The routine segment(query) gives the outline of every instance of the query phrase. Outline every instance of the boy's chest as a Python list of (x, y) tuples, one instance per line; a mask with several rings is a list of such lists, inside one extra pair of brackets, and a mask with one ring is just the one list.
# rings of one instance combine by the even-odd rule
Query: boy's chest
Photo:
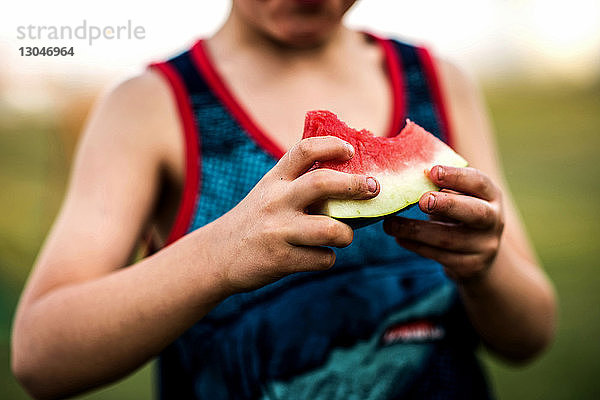
[(352, 127), (359, 129), (367, 129), (377, 135), (387, 135), (392, 115), (392, 94), (385, 80), (378, 77), (357, 79), (349, 82), (343, 82), (316, 77), (301, 79), (295, 82), (281, 81), (262, 86), (260, 91), (248, 84), (238, 85), (233, 89), (239, 102), (250, 117), (266, 135), (282, 149), (286, 151), (301, 139), (304, 125), (306, 111), (321, 109), (332, 111)]

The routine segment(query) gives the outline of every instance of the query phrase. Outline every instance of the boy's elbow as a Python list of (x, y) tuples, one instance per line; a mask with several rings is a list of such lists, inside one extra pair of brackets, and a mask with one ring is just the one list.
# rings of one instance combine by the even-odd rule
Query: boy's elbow
[(20, 384), (22, 388), (34, 398), (38, 399), (41, 398), (37, 392), (35, 383), (36, 381), (35, 374), (25, 361), (23, 361), (13, 355), (11, 361), (11, 366), (12, 372), (15, 377)]
[(503, 350), (493, 349), (494, 352), (503, 360), (507, 363), (514, 366), (526, 366), (535, 360), (545, 352), (550, 346), (552, 342), (552, 337), (538, 337), (538, 338), (528, 341), (528, 343), (520, 343), (515, 349)]
[(502, 359), (511, 364), (517, 366), (524, 366), (532, 362), (539, 357), (550, 348), (555, 338), (557, 322), (557, 297), (553, 286), (548, 282), (541, 293), (538, 310), (536, 329), (532, 329), (517, 343), (505, 350), (493, 349)]
[(52, 399), (61, 397), (61, 395), (54, 390), (48, 379), (42, 375), (41, 369), (36, 365), (35, 360), (28, 359), (27, 354), (23, 354), (23, 351), (15, 351), (14, 346), (11, 361), (11, 365), (12, 373), (25, 391), (34, 399)]
[(52, 385), (49, 384), (50, 379), (44, 373), (45, 368), (42, 362), (36, 356), (35, 346), (29, 345), (32, 339), (30, 334), (33, 329), (25, 327), (21, 317), (15, 320), (12, 334), (11, 351), (11, 367), (12, 373), (17, 380), (30, 396), (36, 399), (49, 399), (58, 397), (58, 394), (51, 392)]
[(557, 311), (558, 307), (556, 291), (550, 281), (547, 281), (542, 292), (541, 301), (542, 306), (540, 307), (541, 327), (537, 344), (529, 360), (530, 361), (537, 357), (550, 348), (556, 336), (557, 318)]
[(35, 361), (31, 360), (31, 355), (29, 354), (17, 344), (14, 344), (16, 340), (13, 333), (13, 342), (11, 354), (11, 369), (14, 376), (24, 389), (35, 399), (43, 398), (40, 388), (39, 380), (39, 374), (35, 367)]

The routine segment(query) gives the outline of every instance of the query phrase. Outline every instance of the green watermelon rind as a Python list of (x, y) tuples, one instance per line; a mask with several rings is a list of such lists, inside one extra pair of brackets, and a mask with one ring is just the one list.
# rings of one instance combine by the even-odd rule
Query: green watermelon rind
[(427, 163), (419, 163), (401, 173), (383, 172), (366, 173), (379, 181), (380, 187), (380, 192), (375, 198), (367, 200), (347, 200), (329, 199), (323, 204), (322, 213), (353, 226), (361, 227), (370, 224), (368, 220), (375, 222), (385, 217), (399, 212), (409, 206), (417, 203), (423, 194), (429, 191), (434, 191), (439, 189), (426, 175), (426, 171), (437, 165), (444, 165), (456, 167), (464, 167), (468, 165), (467, 161), (447, 146), (437, 152), (433, 160)]

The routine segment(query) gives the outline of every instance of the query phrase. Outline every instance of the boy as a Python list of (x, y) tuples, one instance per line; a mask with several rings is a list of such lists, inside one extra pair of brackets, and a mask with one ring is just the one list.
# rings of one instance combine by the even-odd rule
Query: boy
[[(528, 360), (545, 348), (553, 336), (555, 302), (552, 288), (535, 259), (503, 184), (485, 114), (473, 89), (453, 66), (432, 59), (424, 49), (346, 29), (341, 20), (354, 1), (233, 0), (229, 18), (215, 35), (168, 62), (158, 64), (113, 90), (94, 112), (81, 143), (66, 199), (21, 299), (14, 326), (12, 368), (27, 390), (38, 398), (69, 395), (118, 379), (160, 353), (161, 395), (165, 398), (378, 398), (487, 398), (490, 394), (473, 352), (478, 338), (501, 356), (516, 361)], [(305, 213), (308, 205), (326, 197), (364, 199), (378, 195), (378, 183), (371, 177), (322, 170), (305, 173), (315, 161), (353, 157), (354, 149), (335, 137), (300, 140), (305, 111), (329, 108), (351, 125), (382, 135), (397, 133), (407, 116), (450, 143), (472, 164), (471, 168), (434, 167), (427, 175), (444, 190), (424, 194), (419, 203), (420, 209), (355, 232), (337, 220)], [(150, 225), (157, 234), (161, 250), (126, 269), (136, 243)]]

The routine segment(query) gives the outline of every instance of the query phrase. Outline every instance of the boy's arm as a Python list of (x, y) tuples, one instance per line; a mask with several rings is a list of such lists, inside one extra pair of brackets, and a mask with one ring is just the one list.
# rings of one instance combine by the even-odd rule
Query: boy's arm
[(432, 216), (431, 221), (419, 221), (396, 217), (389, 218), (383, 226), (403, 246), (422, 255), (436, 260), (444, 266), (447, 274), (456, 281), (468, 314), (472, 323), (488, 346), (506, 359), (522, 361), (532, 358), (549, 344), (554, 334), (556, 306), (553, 288), (536, 260), (506, 186), (497, 159), (495, 144), (482, 102), (475, 88), (461, 72), (450, 64), (439, 61), (438, 66), (441, 79), (441, 86), (448, 111), (455, 149), (469, 161), (471, 168), (433, 167), (428, 176), (444, 190), (423, 195), (419, 203), (421, 209)]
[[(190, 320), (205, 312), (219, 297), (213, 293), (219, 288), (208, 273), (202, 281), (193, 278), (192, 266), (185, 256), (201, 258), (197, 251), (183, 242), (130, 268), (125, 268), (140, 235), (150, 219), (160, 182), (161, 169), (165, 166), (166, 149), (182, 150), (182, 143), (165, 144), (166, 137), (179, 137), (177, 116), (167, 87), (155, 73), (149, 71), (120, 85), (101, 101), (92, 115), (79, 146), (66, 197), (60, 212), (37, 260), (18, 307), (13, 330), (12, 366), (15, 374), (35, 397), (51, 397), (68, 394), (99, 383), (97, 379), (108, 381), (132, 370), (153, 356), (188, 325)], [(183, 304), (195, 305), (184, 309)]]
[(523, 361), (531, 358), (549, 345), (553, 338), (556, 320), (556, 302), (554, 290), (543, 270), (528, 239), (500, 167), (495, 141), (483, 102), (476, 87), (464, 73), (448, 62), (438, 61), (443, 92), (446, 97), (449, 117), (453, 132), (456, 150), (468, 160), (471, 166), (485, 172), (500, 189), (504, 213), (504, 229), (497, 255), (493, 264), (482, 280), (460, 286), (462, 297), (472, 322), (487, 344), (500, 355), (514, 361)]
[(330, 170), (317, 170), (305, 173), (315, 162), (336, 159), (345, 160), (353, 156), (353, 149), (344, 141), (331, 137), (305, 139), (293, 146), (236, 207), (213, 222), (186, 235), (176, 242), (134, 265), (124, 268), (140, 233), (151, 215), (159, 185), (159, 173), (169, 156), (164, 149), (183, 155), (181, 142), (173, 147), (173, 137), (179, 137), (177, 114), (167, 86), (156, 74), (148, 72), (113, 91), (94, 114), (82, 140), (64, 204), (40, 254), (20, 301), (13, 328), (12, 347), (12, 368), (17, 377), (35, 398), (64, 397), (120, 378), (154, 356), (229, 295), (258, 288), (294, 272), (327, 269), (333, 265), (335, 254), (328, 246), (347, 246), (352, 240), (353, 231), (347, 225), (327, 217), (306, 214), (307, 206), (326, 197), (346, 199), (372, 198), (379, 190), (370, 186), (365, 176), (345, 174)]

